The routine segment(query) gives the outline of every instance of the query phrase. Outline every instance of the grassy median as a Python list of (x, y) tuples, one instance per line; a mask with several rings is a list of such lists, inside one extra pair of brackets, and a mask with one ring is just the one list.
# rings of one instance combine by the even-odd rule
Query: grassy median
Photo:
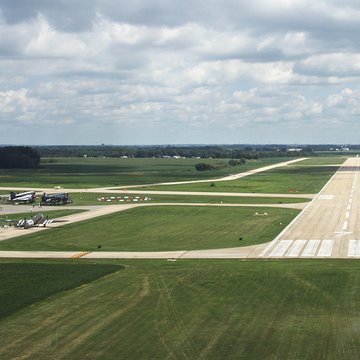
[(220, 248), (252, 245), (270, 241), (298, 214), (300, 210), (277, 208), (221, 207), (201, 206), (154, 206), (136, 208), (88, 220), (19, 237), (0, 242), (0, 250), (45, 250), (108, 251), (151, 251), (184, 250)]
[(188, 191), (235, 192), (267, 193), (290, 194), (294, 193), (299, 194), (314, 194), (318, 193), (335, 172), (338, 170), (339, 166), (297, 166), (293, 165), (267, 171), (235, 180), (217, 182), (213, 183), (198, 183), (179, 185), (169, 185), (141, 187), (142, 190), (151, 190)]

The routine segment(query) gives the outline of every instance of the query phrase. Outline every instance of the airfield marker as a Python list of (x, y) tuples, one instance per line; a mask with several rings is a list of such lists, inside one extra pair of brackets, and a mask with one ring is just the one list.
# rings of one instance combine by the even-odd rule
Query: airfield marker
[(315, 256), (316, 252), (321, 241), (319, 240), (309, 240), (305, 247), (305, 248), (302, 254), (303, 257), (311, 257)]

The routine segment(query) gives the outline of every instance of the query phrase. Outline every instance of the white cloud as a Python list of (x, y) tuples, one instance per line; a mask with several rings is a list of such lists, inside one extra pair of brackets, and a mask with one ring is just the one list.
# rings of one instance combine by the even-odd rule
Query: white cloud
[[(325, 140), (326, 127), (352, 123), (359, 112), (360, 48), (357, 37), (360, 26), (360, 5), (355, 1), (266, 0), (210, 2), (184, 0), (180, 6), (178, 2), (155, 0), (149, 6), (140, 0), (133, 2), (102, 0), (52, 2), (32, 1), (19, 7), (15, 1), (3, 0), (0, 4), (0, 48), (1, 52), (0, 65), (5, 70), (0, 77), (0, 118), (2, 123), (41, 127), (51, 124), (61, 130), (62, 125), (74, 130), (66, 132), (77, 142), (77, 127), (84, 129), (82, 141), (96, 138), (96, 130), (103, 124), (114, 129), (121, 124), (121, 132), (125, 127), (130, 135), (136, 128), (137, 136), (131, 142), (153, 142), (149, 134), (161, 134), (163, 142), (168, 142), (167, 136), (179, 136), (177, 142), (202, 142), (208, 136), (209, 142), (234, 142), (233, 129), (241, 128), (244, 134), (251, 134), (247, 142), (255, 141), (254, 127), (269, 127), (256, 139), (268, 142), (267, 136), (286, 139), (293, 129), (312, 126), (320, 141)], [(151, 125), (155, 130), (139, 136), (139, 128)], [(281, 126), (283, 137), (270, 130), (271, 126)], [(196, 129), (189, 135), (185, 127)]]

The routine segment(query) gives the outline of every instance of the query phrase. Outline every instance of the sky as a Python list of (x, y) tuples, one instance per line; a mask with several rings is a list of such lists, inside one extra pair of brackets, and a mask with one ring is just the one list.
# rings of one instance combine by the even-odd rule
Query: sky
[(0, 0), (0, 144), (76, 145), (87, 144), (141, 145), (164, 144), (246, 144), (275, 143), (300, 144), (330, 143), (347, 144), (360, 143), (360, 2), (356, 0), (183, 0), (179, 1), (165, 0)]

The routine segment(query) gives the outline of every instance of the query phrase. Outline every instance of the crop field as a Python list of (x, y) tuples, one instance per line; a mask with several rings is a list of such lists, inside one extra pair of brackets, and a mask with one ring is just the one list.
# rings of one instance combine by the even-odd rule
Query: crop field
[[(0, 344), (3, 360), (24, 358), (37, 359), (224, 359), (358, 359), (360, 355), (360, 339), (358, 335), (358, 323), (360, 316), (360, 265), (358, 261), (202, 261), (121, 261), (127, 269), (114, 272), (100, 278), (100, 273), (112, 271), (105, 264), (121, 264), (114, 261), (95, 265), (105, 267), (94, 276), (90, 276), (85, 280), (65, 280), (71, 282), (66, 291), (57, 290), (46, 296), (31, 299), (31, 292), (25, 291), (21, 281), (26, 275), (29, 264), (13, 260), (1, 264), (2, 270), (9, 266), (5, 278), (7, 286), (14, 284), (12, 292), (2, 292), (2, 302), (8, 304), (22, 295), (27, 302), (12, 310), (10, 315), (0, 320)], [(95, 272), (89, 262), (84, 262), (82, 268), (74, 261), (43, 262), (39, 260), (32, 274), (37, 274), (44, 288), (53, 286), (51, 266), (58, 267), (53, 276), (68, 273), (70, 278), (79, 278), (79, 273)]]
[(226, 204), (276, 204), (299, 203), (308, 202), (310, 198), (298, 198), (276, 197), (264, 197), (242, 196), (220, 196), (194, 195), (142, 194), (129, 193), (123, 194), (115, 193), (111, 194), (107, 193), (96, 193), (84, 192), (82, 193), (71, 193), (72, 205), (84, 205), (103, 205), (126, 204), (130, 202), (155, 203), (202, 203), (217, 204), (221, 203)]
[[(141, 207), (96, 218), (89, 220), (23, 236), (0, 242), (0, 250), (61, 250), (92, 251), (96, 250), (107, 251), (148, 251), (183, 250), (219, 248), (251, 245), (271, 241), (300, 211), (293, 209), (271, 208), (221, 207), (191, 206), (159, 206), (157, 207)], [(268, 215), (255, 215), (255, 212)]]
[(228, 161), (220, 159), (155, 159), (149, 158), (143, 159), (83, 158), (52, 158), (50, 159), (45, 159), (39, 170), (3, 170), (0, 177), (0, 186), (13, 186), (14, 188), (29, 187), (41, 187), (52, 188), (56, 186), (61, 186), (65, 188), (80, 188), (103, 187), (118, 186), (136, 184), (144, 184), (160, 182), (205, 179), (214, 178), (240, 172), (289, 160), (285, 158), (273, 158), (257, 160), (250, 160), (246, 164), (212, 171), (196, 171), (195, 164), (202, 162), (214, 164), (220, 161)]
[(143, 187), (140, 189), (157, 190), (184, 191), (201, 191), (224, 192), (243, 192), (266, 193), (277, 193), (282, 194), (293, 193), (314, 194), (320, 191), (321, 189), (337, 170), (339, 166), (297, 166), (293, 165), (267, 171), (236, 180), (215, 182), (213, 186), (211, 183), (199, 183), (179, 185), (165, 185), (153, 187)]

